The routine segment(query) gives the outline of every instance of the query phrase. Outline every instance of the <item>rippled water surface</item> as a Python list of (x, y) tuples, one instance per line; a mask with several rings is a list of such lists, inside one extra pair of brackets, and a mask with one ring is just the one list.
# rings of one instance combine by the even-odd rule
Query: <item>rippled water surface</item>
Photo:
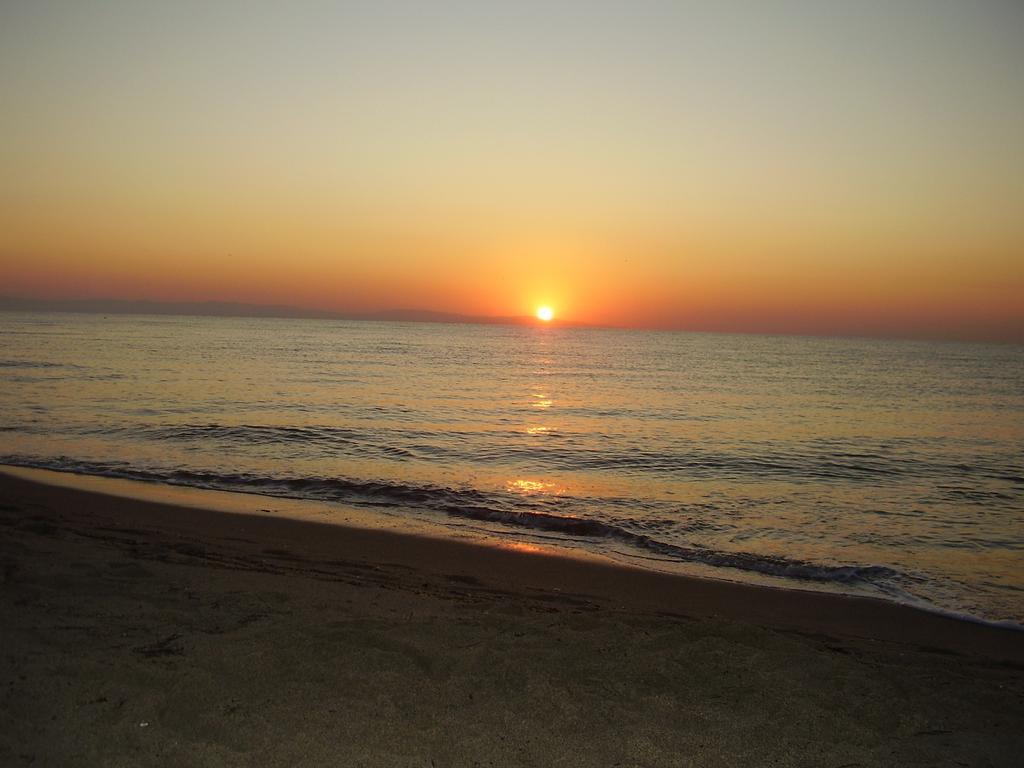
[(647, 567), (750, 581), (871, 594), (989, 619), (1024, 623), (1024, 351), (1022, 347), (520, 327), (206, 318), (0, 314), (0, 462), (360, 505), (523, 542), (555, 541)]

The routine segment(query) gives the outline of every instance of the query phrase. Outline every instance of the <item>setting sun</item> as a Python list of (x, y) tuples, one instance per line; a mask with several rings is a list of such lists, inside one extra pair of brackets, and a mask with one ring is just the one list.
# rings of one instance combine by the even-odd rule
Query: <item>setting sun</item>
[(551, 307), (547, 306), (542, 306), (537, 308), (536, 315), (538, 319), (544, 322), (548, 322), (552, 320), (554, 316), (554, 313)]

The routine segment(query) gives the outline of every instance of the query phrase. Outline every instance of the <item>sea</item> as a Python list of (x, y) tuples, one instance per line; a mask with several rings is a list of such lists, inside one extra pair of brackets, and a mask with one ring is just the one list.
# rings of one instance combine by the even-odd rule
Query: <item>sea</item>
[(5, 313), (0, 314), (0, 463), (317, 502), (339, 509), (356, 507), (447, 536), (469, 536), (597, 556), (636, 567), (772, 586), (873, 596), (985, 622), (1024, 626), (1024, 346), (523, 326), (207, 317)]

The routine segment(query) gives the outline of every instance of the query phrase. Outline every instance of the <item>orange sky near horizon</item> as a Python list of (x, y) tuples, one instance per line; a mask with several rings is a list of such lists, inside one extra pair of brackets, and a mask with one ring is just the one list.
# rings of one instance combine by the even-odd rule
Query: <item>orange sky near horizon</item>
[(83, 8), (73, 3), (0, 8), (0, 167), (0, 296), (241, 301), (346, 311), (412, 308), (494, 316), (529, 315), (546, 303), (564, 320), (602, 325), (732, 331), (880, 335), (1024, 342), (1024, 55), (1014, 32), (1024, 28), (1020, 9), (920, 2), (861, 7), (790, 1), (773, 6), (670, 3), (490, 6), (449, 1), (426, 10), (415, 4), (302, 4), (289, 9), (259, 4)]

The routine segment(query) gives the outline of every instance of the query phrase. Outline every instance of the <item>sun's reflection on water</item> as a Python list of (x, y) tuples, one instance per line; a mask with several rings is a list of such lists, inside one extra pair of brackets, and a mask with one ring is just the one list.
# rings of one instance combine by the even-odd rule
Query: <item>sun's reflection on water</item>
[(534, 554), (555, 554), (550, 549), (526, 542), (518, 541), (502, 541), (495, 544), (500, 548)]
[(550, 408), (553, 402), (548, 393), (542, 392), (532, 394), (535, 400), (531, 403), (532, 407), (545, 409)]
[(554, 490), (557, 485), (553, 482), (521, 478), (506, 481), (506, 488), (509, 492), (524, 494), (548, 494), (561, 492)]

